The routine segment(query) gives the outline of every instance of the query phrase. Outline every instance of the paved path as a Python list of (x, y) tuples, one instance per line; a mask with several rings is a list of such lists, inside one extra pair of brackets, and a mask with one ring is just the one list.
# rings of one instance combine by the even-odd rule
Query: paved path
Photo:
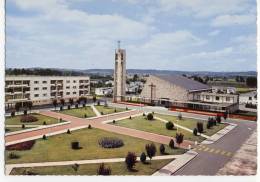
[(92, 110), (93, 110), (96, 115), (97, 116), (101, 116), (101, 114), (96, 108), (94, 105), (91, 105)]

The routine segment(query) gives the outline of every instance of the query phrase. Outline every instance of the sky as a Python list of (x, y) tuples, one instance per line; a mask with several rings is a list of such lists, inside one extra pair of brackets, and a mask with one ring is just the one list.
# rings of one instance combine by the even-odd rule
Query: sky
[(41, 0), (6, 0), (6, 68), (25, 68), (34, 67), (80, 69), (114, 69), (114, 53), (117, 46), (117, 41), (121, 40), (121, 48), (126, 49), (127, 59), (127, 69), (150, 69), (192, 71), (256, 71), (256, 2), (252, 0)]

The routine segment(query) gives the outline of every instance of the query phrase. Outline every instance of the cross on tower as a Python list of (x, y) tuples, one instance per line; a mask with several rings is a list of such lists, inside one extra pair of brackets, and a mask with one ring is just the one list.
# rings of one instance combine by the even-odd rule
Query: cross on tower
[(148, 86), (151, 87), (151, 103), (153, 99), (154, 94), (153, 96), (154, 93), (153, 92), (153, 89), (157, 86), (152, 83)]

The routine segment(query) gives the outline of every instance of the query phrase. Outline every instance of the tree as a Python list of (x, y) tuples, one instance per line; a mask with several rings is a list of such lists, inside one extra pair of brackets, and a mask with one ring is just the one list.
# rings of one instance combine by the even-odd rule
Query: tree
[(93, 102), (96, 103), (96, 96), (94, 94), (93, 98)]
[(223, 115), (224, 120), (226, 120), (228, 115), (228, 113), (226, 111)]
[(182, 114), (180, 112), (178, 115), (178, 119), (181, 120), (182, 120)]
[(175, 147), (175, 144), (173, 139), (171, 139), (169, 143), (169, 147), (172, 149), (176, 148)]
[(101, 163), (98, 168), (97, 170), (97, 174), (100, 175), (105, 175), (103, 176), (111, 175), (111, 169), (109, 167), (105, 167), (104, 163)]
[(193, 131), (194, 136), (197, 136), (198, 131), (197, 128), (194, 128)]
[(55, 98), (52, 102), (52, 103), (55, 108), (56, 111), (57, 104), (58, 104), (56, 99)]
[(72, 165), (73, 170), (76, 172), (77, 172), (79, 168), (79, 164), (75, 163), (76, 164)]
[(180, 134), (176, 133), (176, 143), (179, 145), (183, 142), (184, 136), (182, 133), (178, 133)]
[(216, 116), (216, 121), (219, 123), (221, 123), (221, 116), (219, 115)]
[(74, 101), (71, 97), (69, 100), (70, 105), (73, 105), (74, 103)]
[(125, 159), (125, 162), (127, 166), (128, 170), (132, 170), (135, 165), (137, 161), (137, 158), (135, 154), (136, 153), (130, 152), (129, 151)]
[(151, 113), (150, 112), (147, 116), (148, 121), (149, 120), (153, 120), (153, 114)]
[(169, 121), (165, 124), (166, 128), (166, 129), (171, 130), (174, 128), (174, 124), (170, 121)]
[(27, 101), (27, 105), (30, 111), (31, 111), (33, 104), (30, 100), (28, 103)]
[(140, 161), (143, 163), (147, 162), (146, 161), (146, 155), (143, 151), (140, 156)]
[(156, 151), (156, 145), (155, 147), (154, 143), (150, 143), (152, 144), (146, 144), (145, 148), (146, 150), (147, 155), (150, 159), (151, 160), (154, 155), (155, 157)]
[(163, 144), (161, 144), (160, 147), (160, 152), (161, 154), (165, 154), (165, 148)]
[(64, 106), (65, 104), (65, 100), (62, 98), (60, 101), (61, 105)]
[(16, 102), (18, 103), (15, 103), (15, 110), (18, 112), (19, 111), (21, 107), (21, 103), (20, 102)]
[(203, 127), (203, 123), (201, 122), (197, 122), (197, 129), (199, 133), (203, 133), (203, 129), (204, 131)]
[(249, 87), (255, 87), (253, 88), (257, 87), (257, 78), (255, 77), (247, 77), (246, 81), (246, 85)]

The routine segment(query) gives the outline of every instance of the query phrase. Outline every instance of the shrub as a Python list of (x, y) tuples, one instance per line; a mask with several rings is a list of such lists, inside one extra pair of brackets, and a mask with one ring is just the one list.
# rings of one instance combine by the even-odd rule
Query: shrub
[(100, 114), (103, 115), (105, 114), (101, 111)]
[(115, 114), (117, 111), (115, 108), (114, 110)]
[(75, 164), (71, 166), (75, 172), (77, 172), (79, 168), (79, 164), (75, 163)]
[(140, 156), (140, 161), (143, 163), (147, 162), (146, 161), (146, 155), (143, 151)]
[(81, 148), (79, 142), (78, 141), (75, 141), (71, 142), (71, 148), (75, 150), (80, 149)]
[(38, 175), (38, 174), (29, 170), (24, 170), (22, 174), (25, 175)]
[(38, 121), (38, 118), (34, 116), (30, 115), (23, 115), (22, 117), (21, 115), (20, 122), (25, 123), (29, 123)]
[(113, 137), (105, 137), (99, 140), (99, 145), (103, 147), (104, 148), (118, 148), (123, 146), (124, 145), (123, 140)]
[(165, 148), (163, 144), (161, 144), (160, 147), (160, 152), (161, 154), (165, 154)]
[(176, 133), (176, 143), (179, 145), (183, 142), (184, 136), (182, 133), (178, 133), (180, 134)]
[(182, 114), (180, 112), (178, 115), (178, 119), (181, 120), (182, 120)]
[(8, 154), (8, 158), (11, 159), (17, 159), (21, 157), (17, 154), (13, 152), (12, 152)]
[(70, 110), (71, 108), (70, 104), (69, 106), (68, 104), (67, 109)]
[(63, 106), (60, 106), (60, 111), (64, 110), (63, 109)]
[(194, 136), (197, 136), (198, 131), (197, 128), (194, 128), (193, 131)]
[(24, 112), (24, 115), (27, 115), (27, 110), (24, 110), (23, 114)]
[(224, 120), (226, 120), (228, 115), (228, 113), (226, 111), (223, 115)]
[(170, 121), (169, 120), (166, 124), (166, 129), (171, 130), (174, 128), (174, 124)]
[(144, 116), (146, 116), (144, 112), (143, 115)]
[(62, 122), (62, 118), (61, 119), (60, 117), (59, 122)]
[(151, 160), (154, 155), (155, 157), (156, 151), (156, 145), (155, 147), (154, 143), (150, 143), (152, 144), (147, 144), (145, 147), (147, 155), (150, 159)]
[(204, 131), (203, 127), (203, 123), (201, 122), (197, 122), (197, 129), (199, 133), (203, 133), (203, 129)]
[(47, 124), (46, 121), (43, 121), (43, 125), (46, 125)]
[(132, 118), (130, 115), (129, 119), (131, 120)]
[(131, 152), (128, 152), (127, 157), (126, 155), (125, 162), (126, 164), (128, 169), (131, 170), (132, 170), (135, 165), (137, 161), (137, 157), (136, 157), (135, 153)]
[(217, 123), (221, 123), (221, 116), (219, 115), (217, 115), (216, 118)]
[(126, 107), (126, 110), (128, 110), (128, 107)]
[(88, 128), (89, 129), (93, 128), (92, 127), (89, 123)]
[(105, 175), (103, 176), (111, 175), (111, 169), (109, 167), (105, 167), (104, 163), (101, 163), (98, 168), (97, 171), (97, 175)]
[(86, 104), (81, 105), (84, 107), (86, 107)]
[(97, 105), (100, 106), (100, 101), (99, 102), (98, 100)]
[(113, 124), (115, 124), (115, 122), (117, 121), (113, 120)]
[(7, 146), (6, 145), (6, 150), (19, 150), (17, 151), (22, 150), (30, 150), (33, 146), (35, 143), (35, 141), (33, 140), (29, 141), (28, 141), (20, 143)]
[(42, 139), (45, 140), (47, 139), (47, 136), (45, 135), (43, 135)]
[(22, 129), (26, 128), (25, 127), (24, 123), (23, 125), (22, 123)]
[(176, 148), (175, 147), (175, 144), (173, 139), (171, 139), (169, 143), (169, 147), (172, 149)]
[(67, 134), (71, 134), (71, 132), (68, 128), (67, 133)]
[(11, 111), (11, 117), (14, 117), (15, 115), (15, 111)]
[(211, 128), (211, 124), (208, 122), (206, 126), (207, 126), (207, 129), (210, 129)]
[(77, 104), (75, 104), (75, 108), (78, 108), (80, 106)]
[(153, 120), (153, 118), (154, 118), (152, 113), (149, 113), (147, 116), (148, 121), (149, 120)]
[(87, 118), (87, 114), (84, 114), (84, 118)]

